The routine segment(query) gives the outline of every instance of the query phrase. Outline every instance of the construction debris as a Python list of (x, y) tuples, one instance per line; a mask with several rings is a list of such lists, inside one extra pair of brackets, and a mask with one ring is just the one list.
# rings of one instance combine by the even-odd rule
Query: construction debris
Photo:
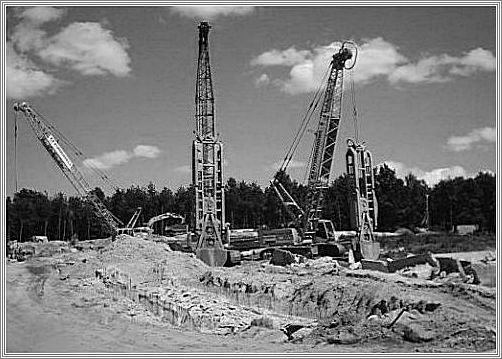
[[(402, 345), (421, 343), (428, 346), (428, 350), (451, 350), (462, 345), (456, 338), (463, 334), (454, 334), (467, 323), (459, 316), (459, 312), (469, 313), (476, 309), (476, 316), (471, 318), (468, 325), (480, 338), (492, 338), (489, 333), (478, 328), (488, 325), (495, 326), (491, 308), (495, 307), (495, 293), (493, 288), (475, 290), (462, 282), (432, 281), (424, 277), (420, 268), (434, 268), (428, 263), (401, 269), (393, 273), (348, 268), (347, 264), (329, 257), (306, 259), (282, 250), (279, 258), (289, 258), (279, 266), (264, 261), (248, 262), (234, 268), (216, 268), (207, 266), (192, 254), (172, 250), (168, 244), (125, 235), (106, 247), (97, 250), (81, 244), (79, 251), (53, 251), (53, 256), (39, 257), (35, 255), (28, 263), (31, 267), (43, 264), (46, 269), (33, 271), (43, 276), (45, 287), (41, 295), (48, 295), (54, 286), (64, 286), (66, 295), (59, 300), (69, 300), (73, 310), (87, 310), (100, 307), (103, 312), (111, 311), (136, 322), (155, 323), (167, 323), (187, 330), (221, 336), (254, 337), (268, 333), (281, 333), (284, 342), (296, 345), (316, 345), (323, 343), (335, 345), (370, 345), (384, 338), (401, 341)], [(473, 307), (472, 296), (481, 306)], [(470, 295), (461, 297), (454, 293), (466, 293)], [(493, 344), (488, 339), (487, 348)], [(418, 274), (410, 275), (415, 270)]]

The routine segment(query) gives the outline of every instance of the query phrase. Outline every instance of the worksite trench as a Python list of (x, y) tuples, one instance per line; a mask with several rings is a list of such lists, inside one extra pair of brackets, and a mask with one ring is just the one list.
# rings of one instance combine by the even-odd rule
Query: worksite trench
[[(274, 266), (265, 261), (247, 262), (233, 268), (210, 268), (190, 254), (172, 251), (167, 244), (123, 236), (116, 241), (98, 251), (92, 250), (35, 258), (23, 265), (30, 265), (35, 278), (30, 290), (38, 301), (49, 300), (43, 286), (55, 288), (47, 305), (57, 305), (57, 291), (63, 293), (72, 310), (98, 310), (101, 316), (109, 310), (136, 325), (152, 325), (162, 332), (166, 325), (193, 333), (208, 335), (226, 343), (238, 343), (241, 351), (275, 351), (283, 349), (289, 351), (460, 351), (489, 351), (495, 349), (495, 289), (459, 283), (440, 283), (417, 278), (407, 278), (399, 275), (361, 270), (351, 270), (341, 266), (333, 258), (323, 257), (300, 265)], [(263, 341), (261, 349), (253, 345), (246, 346), (247, 340)]]

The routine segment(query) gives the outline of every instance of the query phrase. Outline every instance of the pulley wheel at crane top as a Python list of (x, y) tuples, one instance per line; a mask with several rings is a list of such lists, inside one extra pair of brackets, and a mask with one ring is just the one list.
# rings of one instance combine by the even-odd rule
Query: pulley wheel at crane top
[(380, 243), (375, 241), (371, 241), (362, 239), (360, 242), (360, 248), (361, 254), (364, 259), (376, 260), (379, 258), (380, 252)]
[(196, 250), (196, 257), (208, 265), (212, 267), (220, 267), (224, 265), (227, 259), (227, 250), (219, 248), (209, 248), (201, 248)]

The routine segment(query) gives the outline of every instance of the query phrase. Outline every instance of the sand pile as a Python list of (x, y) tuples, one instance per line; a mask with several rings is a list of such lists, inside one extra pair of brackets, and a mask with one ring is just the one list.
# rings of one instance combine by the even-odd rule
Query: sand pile
[(128, 273), (133, 283), (144, 283), (153, 282), (167, 278), (176, 278), (181, 281), (196, 282), (199, 276), (208, 270), (207, 265), (195, 258), (193, 254), (184, 253), (171, 250), (168, 244), (150, 241), (130, 236), (124, 236), (99, 252), (98, 258), (104, 265), (104, 267), (112, 266), (117, 268), (121, 272)]

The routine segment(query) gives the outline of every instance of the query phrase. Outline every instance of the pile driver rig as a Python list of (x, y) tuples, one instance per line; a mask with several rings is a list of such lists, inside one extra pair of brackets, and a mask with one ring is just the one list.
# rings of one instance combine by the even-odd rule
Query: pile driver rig
[(195, 228), (193, 228), (197, 242), (195, 249), (197, 258), (212, 266), (223, 266), (227, 259), (227, 251), (223, 246), (222, 238), (226, 235), (225, 220), (223, 173), (223, 143), (218, 139), (215, 130), (214, 98), (209, 55), (209, 43), (208, 38), (210, 27), (207, 22), (201, 22), (199, 26), (199, 48), (195, 100), (196, 109), (195, 118), (195, 137), (192, 148), (192, 182), (195, 189)]
[[(16, 114), (20, 113), (29, 124), (38, 139), (75, 189), (77, 193), (90, 203), (91, 203), (97, 216), (101, 219), (113, 238), (119, 233), (119, 229), (124, 226), (123, 222), (110, 212), (94, 192), (86, 179), (68, 155), (62, 148), (61, 143), (65, 142), (69, 146), (74, 148), (79, 155), (83, 154), (33, 108), (26, 102), (14, 103), (14, 110)], [(103, 174), (99, 175), (104, 178)]]

